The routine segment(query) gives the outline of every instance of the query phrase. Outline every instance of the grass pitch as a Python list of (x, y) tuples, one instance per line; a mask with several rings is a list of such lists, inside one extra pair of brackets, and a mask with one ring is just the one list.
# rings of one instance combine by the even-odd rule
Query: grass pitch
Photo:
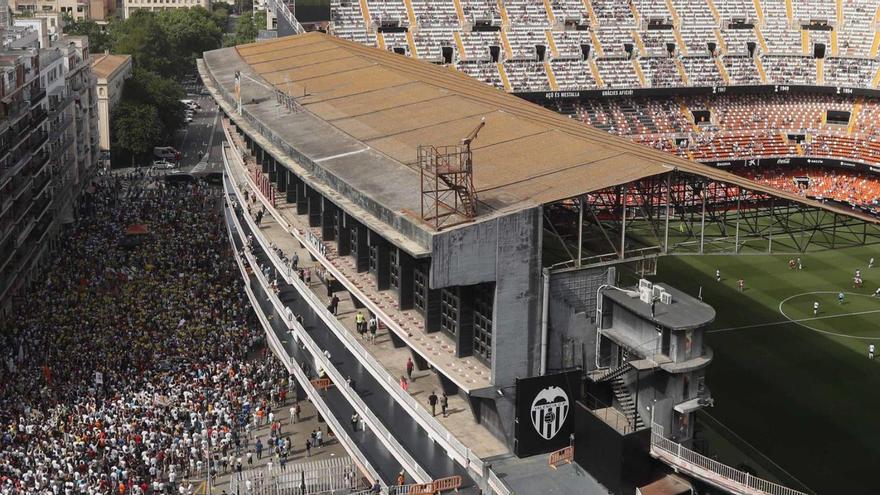
[[(788, 262), (792, 255), (760, 255), (674, 256), (661, 259), (656, 280), (666, 282), (696, 296), (702, 287), (702, 299), (716, 308), (717, 316), (706, 341), (715, 350), (715, 359), (708, 369), (707, 381), (716, 403), (708, 413), (739, 436), (737, 441), (748, 445), (780, 465), (770, 471), (784, 471), (817, 494), (880, 493), (875, 471), (880, 454), (880, 358), (868, 360), (867, 347), (873, 341), (880, 351), (880, 298), (870, 296), (880, 285), (880, 267), (866, 268), (872, 256), (880, 260), (880, 246), (872, 246), (823, 251), (802, 255), (803, 270), (790, 270)], [(864, 286), (860, 289), (853, 288), (852, 281), (856, 268), (861, 270)], [(761, 455), (751, 456), (753, 465), (769, 464)], [(845, 291), (844, 304), (837, 304), (837, 293)], [(721, 270), (722, 282), (715, 282), (715, 269)], [(738, 279), (745, 280), (745, 291), (738, 291)], [(813, 302), (820, 302), (819, 313), (813, 316)]]

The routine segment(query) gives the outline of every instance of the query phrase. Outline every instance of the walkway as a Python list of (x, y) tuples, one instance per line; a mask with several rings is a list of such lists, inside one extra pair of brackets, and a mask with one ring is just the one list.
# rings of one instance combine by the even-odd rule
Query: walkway
[[(442, 447), (434, 442), (427, 433), (387, 392), (364, 367), (358, 358), (349, 352), (346, 347), (326, 325), (307, 302), (297, 293), (297, 289), (279, 277), (275, 277), (278, 281), (278, 296), (294, 313), (303, 317), (305, 330), (321, 349), (329, 352), (332, 365), (344, 376), (352, 380), (351, 387), (404, 448), (434, 480), (458, 474), (465, 480), (464, 487), (475, 487), (465, 469), (453, 461)], [(294, 345), (289, 336), (281, 315), (276, 314), (275, 310), (259, 283), (252, 283), (252, 287), (260, 300), (265, 313), (274, 315), (272, 325), (280, 340), (287, 340), (285, 347), (298, 363), (311, 362), (301, 347)], [(340, 421), (350, 418), (354, 411), (335, 386), (326, 391), (326, 400)], [(258, 243), (253, 243), (252, 252), (260, 265), (271, 266), (271, 261)], [(375, 469), (382, 471), (383, 480), (389, 481), (387, 465), (392, 465), (395, 476), (399, 466), (398, 462), (386, 460), (383, 465), (372, 463)], [(376, 439), (374, 435), (361, 431), (350, 433), (359, 444), (364, 440)], [(254, 234), (242, 217), (240, 221), (247, 237)], [(255, 275), (251, 275), (252, 281), (256, 281)]]
[[(454, 346), (442, 332), (424, 333), (422, 317), (413, 310), (405, 311), (395, 310), (396, 302), (389, 291), (377, 292), (372, 289), (372, 296), (381, 300), (382, 309), (387, 313), (398, 314), (397, 318), (407, 324), (406, 328), (412, 335), (412, 340), (421, 344), (424, 351), (432, 353), (448, 365), (443, 367), (444, 375), (450, 370), (463, 381), (469, 381), (478, 388), (490, 386), (488, 368), (474, 358), (456, 358), (452, 355)], [(481, 458), (508, 453), (507, 447), (484, 427), (476, 422), (467, 399), (457, 394), (449, 394), (449, 417), (436, 416), (444, 427)], [(412, 355), (407, 346), (396, 347), (387, 329), (380, 329), (375, 342), (371, 343), (363, 342), (363, 347), (394, 377), (404, 376), (407, 359)], [(278, 223), (272, 216), (267, 214), (262, 217), (261, 232), (265, 239), (281, 249), (288, 259), (297, 253), (300, 260), (300, 266), (308, 268), (313, 272), (322, 265), (311, 259), (309, 252)], [(419, 399), (420, 405), (430, 412), (427, 398), (433, 390), (439, 397), (443, 389), (440, 377), (430, 369), (415, 371), (409, 389), (411, 395)], [(351, 256), (335, 257), (331, 262), (365, 292), (371, 289), (372, 277), (367, 273), (357, 273)], [(281, 201), (274, 209), (292, 226), (302, 232), (310, 232), (320, 240), (321, 228), (308, 228), (306, 215), (297, 216), (295, 206)], [(338, 319), (352, 335), (357, 336), (355, 318), (357, 310), (349, 292), (343, 291), (336, 294), (340, 299)], [(259, 194), (241, 166), (235, 166), (236, 160), (229, 160), (231, 179), (239, 188), (243, 185), (253, 194)], [(326, 287), (317, 277), (313, 275), (311, 289), (325, 306), (328, 302)], [(335, 255), (335, 243), (324, 243), (328, 258)], [(362, 308), (365, 315), (369, 312)]]

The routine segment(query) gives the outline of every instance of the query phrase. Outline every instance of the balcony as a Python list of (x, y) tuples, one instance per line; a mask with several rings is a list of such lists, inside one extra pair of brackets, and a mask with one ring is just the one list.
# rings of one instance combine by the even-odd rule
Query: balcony
[(20, 229), (18, 234), (15, 240), (15, 247), (18, 248), (22, 246), (30, 233), (32, 232), (36, 224), (34, 217), (30, 216), (20, 225)]
[(40, 88), (36, 93), (32, 93), (30, 99), (32, 108), (37, 106), (46, 97), (46, 93), (45, 89)]

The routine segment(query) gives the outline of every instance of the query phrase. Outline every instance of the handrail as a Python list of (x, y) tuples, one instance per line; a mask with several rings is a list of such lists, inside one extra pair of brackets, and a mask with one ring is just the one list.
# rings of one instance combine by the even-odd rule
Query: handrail
[(705, 456), (687, 448), (673, 440), (665, 438), (659, 425), (653, 424), (651, 436), (651, 454), (674, 467), (706, 481), (737, 493), (752, 495), (766, 494), (771, 495), (807, 495), (806, 493), (766, 480), (754, 476), (747, 472), (739, 470)]
[[(288, 275), (286, 268), (276, 254), (266, 247), (266, 243), (255, 223), (252, 228), (255, 237), (276, 265), (282, 275), (288, 283), (295, 286), (322, 319), (352, 354), (356, 355), (375, 379), (385, 388), (392, 397), (407, 408), (409, 413), (425, 430), (430, 432), (431, 438), (440, 442), (455, 461), (470, 471), (479, 478), (483, 479), (485, 469), (483, 461), (425, 410), (414, 398), (400, 388), (396, 379), (370, 354), (357, 342), (352, 334), (345, 329), (335, 316), (331, 315), (312, 290), (296, 277)], [(258, 194), (257, 196), (279, 225), (294, 236), (310, 253), (313, 257), (352, 293), (360, 294), (359, 298), (374, 314), (383, 315), (382, 311), (349, 282), (345, 276), (330, 263), (328, 259), (284, 219)], [(225, 150), (221, 152), (228, 175), (232, 175)], [(232, 187), (240, 204), (246, 204), (237, 188)], [(385, 315), (385, 323), (390, 327), (394, 322)], [(252, 224), (252, 219), (245, 215), (246, 221)], [(246, 180), (250, 183), (250, 176), (245, 173)], [(224, 127), (229, 142), (228, 130)], [(231, 154), (240, 159), (236, 153)]]
[[(331, 426), (341, 444), (345, 447), (347, 452), (352, 456), (362, 473), (369, 475), (370, 479), (381, 480), (380, 476), (341, 425), (337, 419), (318, 392), (312, 387), (304, 371), (292, 362), (292, 358), (287, 354), (258, 303), (257, 298), (249, 284), (247, 271), (232, 240), (232, 226), (227, 220), (227, 229), (233, 249), (233, 254), (245, 281), (244, 286), (255, 313), (263, 326), (269, 345), (285, 366), (289, 372), (294, 374), (311, 401)], [(235, 213), (231, 208), (227, 207), (228, 214), (235, 218)]]
[(279, 12), (290, 25), (294, 31), (295, 34), (301, 34), (306, 32), (304, 28), (283, 0), (269, 0), (275, 7), (276, 16)]
[[(253, 269), (254, 274), (268, 296), (271, 303), (279, 314), (289, 330), (306, 346), (315, 360), (337, 385), (342, 394), (383, 442), (395, 458), (403, 464), (417, 481), (425, 482), (433, 479), (400, 444), (357, 394), (349, 387), (343, 385), (346, 381), (329, 359), (325, 356), (319, 346), (313, 341), (311, 337), (297, 321), (289, 319), (284, 305), (270, 287), (270, 283), (258, 269)], [(245, 250), (245, 256), (253, 268), (258, 266), (253, 254)], [(233, 220), (238, 231), (243, 234), (243, 231), (235, 213), (233, 211)]]

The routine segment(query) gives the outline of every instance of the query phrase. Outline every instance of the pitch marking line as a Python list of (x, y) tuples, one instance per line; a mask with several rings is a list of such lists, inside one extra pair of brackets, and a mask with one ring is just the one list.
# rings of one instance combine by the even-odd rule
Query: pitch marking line
[[(863, 340), (880, 340), (880, 336), (872, 337), (854, 336), (817, 329), (811, 326), (804, 324), (804, 322), (815, 321), (868, 314), (880, 313), (880, 309), (833, 315), (810, 317), (798, 319), (791, 318), (782, 310), (782, 306), (788, 301), (794, 298), (806, 295), (827, 294), (837, 294), (837, 292), (827, 291), (821, 291), (817, 292), (808, 292), (794, 295), (787, 298), (780, 302), (779, 307), (779, 312), (787, 320), (773, 322), (763, 323), (709, 330), (706, 333), (710, 334), (715, 333), (720, 333), (753, 328), (784, 325), (793, 323), (816, 332), (834, 336)], [(869, 295), (847, 292), (847, 295), (866, 297), (874, 297)]]

